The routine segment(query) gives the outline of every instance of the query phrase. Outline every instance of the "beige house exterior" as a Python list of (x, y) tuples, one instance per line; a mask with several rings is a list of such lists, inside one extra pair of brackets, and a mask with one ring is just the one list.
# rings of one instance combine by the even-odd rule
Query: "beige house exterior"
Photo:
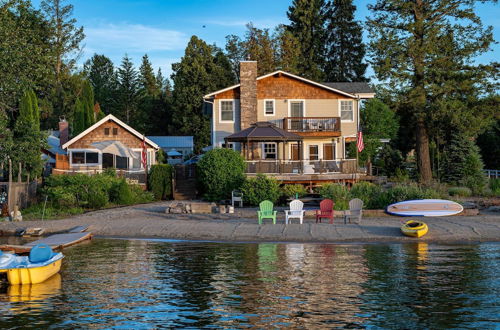
[[(341, 162), (355, 159), (355, 154), (348, 154), (348, 143), (355, 143), (359, 124), (359, 107), (362, 100), (374, 97), (374, 93), (366, 83), (338, 83), (345, 90), (337, 89), (335, 83), (319, 83), (282, 71), (276, 71), (257, 78), (257, 62), (245, 61), (240, 64), (240, 83), (204, 96), (204, 101), (211, 105), (212, 115), (211, 129), (212, 148), (229, 147), (242, 152), (248, 162), (300, 162), (306, 166), (304, 173), (309, 171), (320, 172), (320, 167), (329, 162), (331, 166), (326, 167), (328, 173), (341, 172)], [(268, 122), (285, 131), (300, 136), (302, 141), (285, 141), (281, 143), (273, 141), (260, 141), (252, 143), (231, 142), (231, 136), (248, 128), (258, 122)], [(297, 166), (292, 171), (297, 172)]]

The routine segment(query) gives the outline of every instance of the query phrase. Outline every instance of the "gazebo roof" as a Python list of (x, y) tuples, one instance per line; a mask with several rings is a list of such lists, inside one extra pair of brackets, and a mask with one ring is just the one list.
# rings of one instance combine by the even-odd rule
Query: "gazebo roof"
[(288, 132), (278, 127), (274, 124), (270, 122), (258, 122), (253, 124), (248, 128), (241, 131), (233, 134), (225, 138), (226, 141), (231, 142), (261, 141), (298, 141), (303, 139), (302, 136), (298, 135), (294, 133)]

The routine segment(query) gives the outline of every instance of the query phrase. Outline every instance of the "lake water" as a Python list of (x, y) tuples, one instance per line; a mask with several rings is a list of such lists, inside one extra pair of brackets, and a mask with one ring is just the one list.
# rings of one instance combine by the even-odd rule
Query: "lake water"
[(142, 328), (165, 327), (203, 328), (329, 328), (336, 327), (359, 328), (469, 328), (491, 329), (500, 327), (500, 244), (438, 245), (422, 243), (385, 245), (283, 244), (240, 244), (97, 239), (66, 250), (61, 273), (44, 283), (30, 286), (5, 286), (0, 289), (0, 328), (19, 328), (29, 326), (39, 328)]

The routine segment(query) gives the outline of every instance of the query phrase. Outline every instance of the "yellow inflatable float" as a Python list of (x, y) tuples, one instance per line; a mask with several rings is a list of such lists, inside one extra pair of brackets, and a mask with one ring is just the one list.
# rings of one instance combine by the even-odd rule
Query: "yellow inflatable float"
[(401, 228), (402, 233), (407, 236), (414, 237), (418, 238), (424, 236), (428, 231), (428, 227), (426, 223), (419, 221), (409, 220), (402, 225)]

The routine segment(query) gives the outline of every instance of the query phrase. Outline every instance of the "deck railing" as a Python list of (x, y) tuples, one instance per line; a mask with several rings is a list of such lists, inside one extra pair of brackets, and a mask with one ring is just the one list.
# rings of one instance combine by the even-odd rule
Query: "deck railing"
[(282, 127), (285, 130), (292, 132), (340, 132), (340, 117), (284, 117)]
[(346, 159), (344, 160), (305, 160), (301, 161), (283, 160), (250, 160), (246, 161), (246, 174), (252, 174), (262, 173), (265, 174), (317, 174), (340, 173), (357, 173), (356, 163), (356, 159)]
[(495, 178), (500, 178), (500, 170), (497, 170), (485, 169), (484, 172), (487, 177), (492, 179)]

